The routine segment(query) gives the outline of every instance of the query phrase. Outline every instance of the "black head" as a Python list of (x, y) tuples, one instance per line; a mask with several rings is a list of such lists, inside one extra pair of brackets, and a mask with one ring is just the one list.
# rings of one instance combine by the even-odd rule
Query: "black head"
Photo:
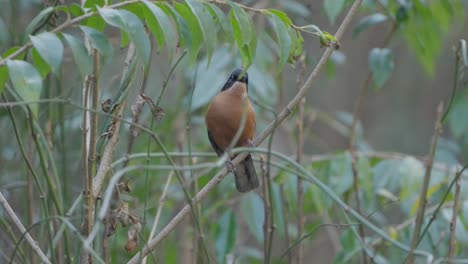
[(226, 90), (232, 87), (233, 84), (237, 81), (241, 82), (246, 84), (246, 87), (248, 87), (248, 75), (246, 71), (241, 77), (241, 75), (243, 70), (240, 68), (238, 68), (233, 71), (224, 85), (222, 89), (222, 91)]

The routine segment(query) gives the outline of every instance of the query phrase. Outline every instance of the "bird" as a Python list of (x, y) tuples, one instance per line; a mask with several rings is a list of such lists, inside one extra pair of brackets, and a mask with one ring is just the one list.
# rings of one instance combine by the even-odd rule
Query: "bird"
[[(252, 142), (255, 132), (256, 121), (254, 110), (248, 98), (248, 74), (240, 68), (235, 68), (219, 93), (214, 97), (208, 107), (205, 117), (208, 137), (211, 144), (218, 156), (222, 156), (227, 149), (233, 147), (238, 147), (253, 146)], [(251, 191), (259, 186), (259, 182), (252, 158), (250, 153), (245, 159), (234, 167), (229, 158), (226, 163), (228, 170), (234, 174), (236, 187), (239, 192), (244, 193)], [(236, 135), (242, 126), (243, 130), (237, 135)], [(231, 142), (237, 138), (237, 142)]]

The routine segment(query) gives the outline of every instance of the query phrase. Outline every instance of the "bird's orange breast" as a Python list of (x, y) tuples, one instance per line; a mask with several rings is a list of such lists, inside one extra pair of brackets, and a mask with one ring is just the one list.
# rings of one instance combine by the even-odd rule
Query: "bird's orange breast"
[(209, 106), (205, 119), (207, 127), (217, 145), (223, 150), (229, 147), (235, 137), (236, 133), (241, 127), (243, 116), (245, 116), (244, 127), (238, 140), (234, 147), (246, 146), (248, 144), (248, 140), (252, 140), (255, 132), (255, 113), (248, 99), (245, 84), (237, 82), (230, 88), (216, 95)]

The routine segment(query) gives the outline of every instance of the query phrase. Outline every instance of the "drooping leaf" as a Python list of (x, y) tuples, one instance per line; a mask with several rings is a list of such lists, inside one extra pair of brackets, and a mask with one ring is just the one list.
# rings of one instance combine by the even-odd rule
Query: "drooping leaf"
[(93, 66), (92, 60), (87, 51), (82, 41), (68, 34), (62, 33), (62, 34), (64, 38), (67, 42), (71, 49), (75, 62), (77, 65), (79, 69), (82, 76), (83, 77), (90, 73), (91, 73)]
[(52, 70), (56, 75), (60, 75), (61, 64), (63, 57), (63, 47), (62, 43), (58, 37), (54, 34), (49, 32), (43, 32), (43, 33), (30, 37), (33, 45), (43, 60), (50, 66)]
[[(20, 96), (26, 101), (35, 101), (39, 99), (41, 94), (42, 88), (42, 79), (39, 73), (30, 63), (20, 60), (8, 60), (7, 63), (9, 75), (14, 87)], [(37, 115), (38, 107), (37, 103), (30, 106), (34, 115)]]
[(198, 22), (202, 35), (204, 46), (206, 50), (208, 56), (208, 60), (210, 63), (212, 54), (217, 42), (216, 31), (214, 25), (214, 20), (207, 9), (199, 2), (195, 0), (186, 0), (188, 6), (191, 11)]
[(146, 7), (144, 10), (144, 14), (147, 24), (154, 36), (158, 45), (159, 49), (162, 49), (164, 45), (164, 42), (166, 42), (166, 46), (171, 57), (175, 53), (176, 39), (176, 35), (174, 31), (173, 25), (170, 19), (162, 9), (157, 5), (149, 2), (145, 0), (143, 2)]
[(92, 47), (98, 50), (100, 54), (105, 58), (103, 59), (109, 59), (113, 53), (113, 48), (104, 34), (92, 28), (85, 26), (80, 26), (80, 28), (86, 36), (90, 41)]
[(86, 0), (84, 3), (84, 8), (94, 8), (101, 7), (105, 5), (105, 0)]
[(353, 37), (355, 37), (360, 33), (372, 26), (385, 22), (389, 18), (385, 15), (380, 13), (377, 13), (370, 15), (363, 18), (361, 20), (356, 26), (353, 31)]
[(230, 16), (230, 20), (234, 35), (242, 60), (243, 68), (246, 69), (251, 65), (255, 55), (257, 44), (257, 38), (253, 24), (251, 18), (236, 4), (230, 1), (228, 1), (231, 7)]
[(266, 10), (266, 13), (269, 13), (274, 15), (281, 19), (287, 26), (289, 26), (293, 25), (292, 21), (291, 20), (287, 14), (280, 10), (274, 9), (270, 9)]
[(84, 12), (80, 5), (76, 3), (72, 3), (74, 4), (69, 5), (69, 9), (71, 14), (75, 17), (76, 17), (80, 16), (84, 14)]
[(148, 65), (150, 56), (151, 48), (149, 40), (146, 34), (142, 23), (137, 16), (130, 12), (125, 10), (117, 10), (106, 8), (98, 8), (99, 13), (106, 22), (111, 25), (119, 28), (127, 33), (135, 45), (137, 53), (141, 60), (145, 65)]
[(227, 39), (232, 39), (232, 30), (229, 21), (229, 19), (223, 11), (217, 6), (213, 4), (209, 3), (204, 3), (207, 9), (212, 11), (211, 12), (212, 17), (213, 15), (214, 22), (215, 24), (220, 25), (220, 27), (224, 32), (223, 36), (229, 38)]
[(174, 3), (174, 7), (186, 23), (188, 27), (191, 37), (191, 44), (188, 48), (190, 62), (193, 63), (196, 61), (199, 52), (203, 43), (203, 35), (200, 24), (188, 5), (178, 3)]
[(374, 82), (377, 88), (381, 88), (390, 77), (392, 72), (393, 72), (394, 66), (393, 56), (391, 50), (386, 48), (382, 49), (378, 48), (371, 49), (369, 56), (369, 64), (372, 74)]
[(277, 73), (281, 72), (281, 70), (284, 66), (288, 59), (291, 51), (292, 42), (288, 31), (288, 26), (284, 23), (282, 19), (275, 14), (274, 13), (271, 17), (275, 32), (278, 44), (279, 44), (279, 61), (277, 71)]
[(165, 13), (173, 17), (173, 18), (176, 23), (177, 30), (178, 34), (178, 40), (177, 47), (186, 47), (190, 49), (192, 45), (192, 38), (191, 33), (189, 29), (188, 24), (184, 19), (177, 11), (173, 6), (165, 3), (159, 6)]
[(44, 79), (51, 70), (51, 68), (47, 63), (39, 54), (35, 48), (33, 48), (32, 51), (32, 56), (35, 68), (37, 69), (43, 79)]
[[(4, 88), (4, 85), (8, 79), (9, 78), (8, 73), (8, 67), (5, 65), (1, 66), (0, 67), (0, 94), (1, 94)], [(5, 58), (9, 56), (18, 50), (21, 47), (12, 47), (6, 51), (2, 54), (2, 58)], [(20, 60), (24, 59), (26, 53), (22, 53), (16, 57), (18, 58), (16, 59)]]
[(33, 33), (34, 30), (40, 25), (45, 22), (45, 21), (49, 16), (53, 11), (54, 13), (54, 7), (48, 7), (44, 9), (30, 22), (26, 28), (24, 34), (26, 37)]
[(225, 263), (225, 255), (232, 251), (235, 244), (236, 238), (237, 226), (235, 216), (231, 208), (227, 210), (227, 211), (223, 213), (219, 219), (216, 237), (215, 247), (218, 258), (218, 263)]
[(325, 12), (329, 19), (331, 23), (334, 23), (336, 19), (336, 17), (340, 14), (344, 7), (345, 1), (346, 0), (325, 0), (324, 5)]

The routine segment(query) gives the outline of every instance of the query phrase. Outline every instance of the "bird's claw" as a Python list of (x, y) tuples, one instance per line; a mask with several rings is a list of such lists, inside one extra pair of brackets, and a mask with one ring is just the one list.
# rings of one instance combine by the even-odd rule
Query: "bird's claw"
[(234, 173), (236, 170), (232, 162), (230, 161), (232, 160), (227, 160), (226, 163), (227, 170), (231, 173)]
[(254, 142), (250, 139), (248, 139), (247, 142), (248, 147), (254, 148), (256, 146), (252, 143)]

